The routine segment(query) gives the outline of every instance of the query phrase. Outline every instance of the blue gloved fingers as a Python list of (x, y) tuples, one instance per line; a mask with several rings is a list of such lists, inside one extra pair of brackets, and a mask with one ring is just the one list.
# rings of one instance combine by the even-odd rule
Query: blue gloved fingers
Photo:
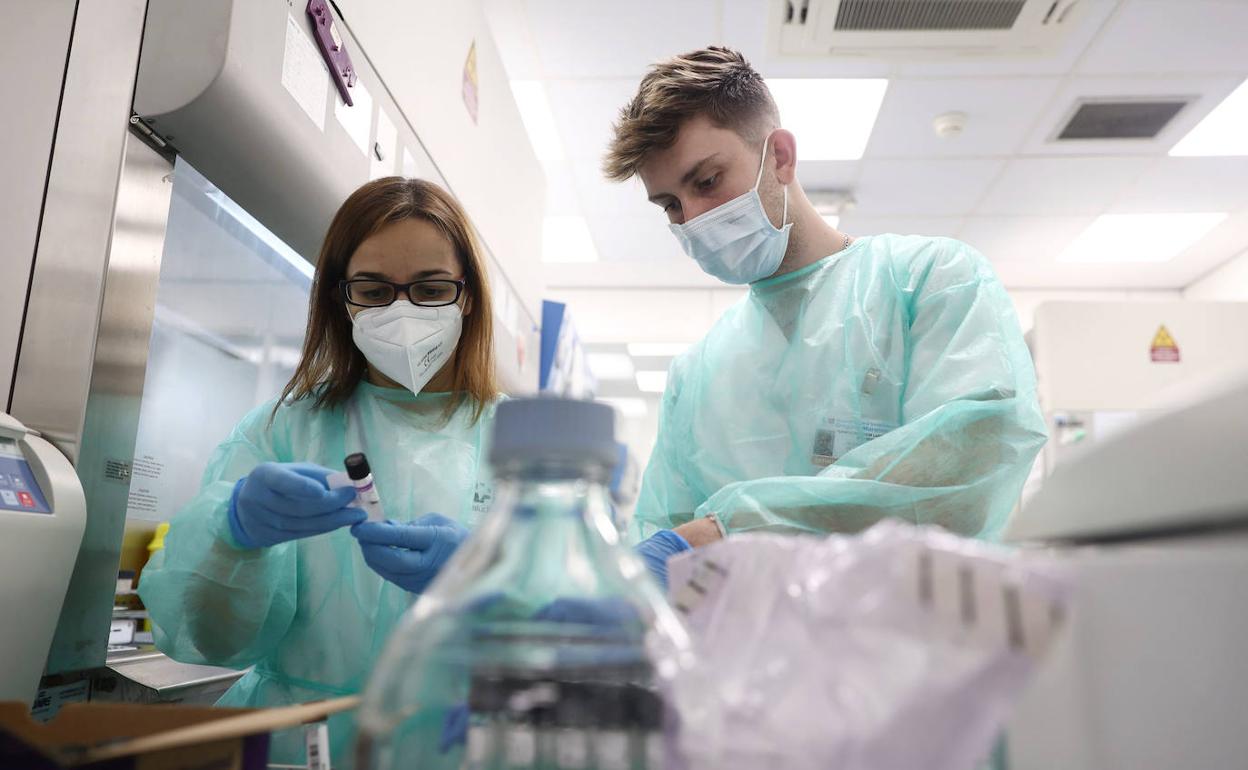
[(670, 530), (661, 530), (635, 547), (635, 551), (643, 560), (647, 569), (665, 591), (668, 586), (668, 578), (667, 561), (672, 556), (691, 549), (691, 545), (680, 535)]
[(276, 520), (277, 527), (283, 531), (300, 535), (317, 534), (332, 531), (342, 527), (351, 526), (366, 521), (367, 515), (363, 510), (351, 507), (340, 507), (327, 513), (304, 516), (282, 516)]
[(453, 528), (458, 528), (461, 526), (457, 522), (439, 513), (427, 513), (411, 521), (413, 524), (427, 526), (445, 526)]
[(261, 488), (286, 498), (294, 500), (315, 499), (322, 497), (326, 492), (327, 488), (323, 479), (312, 478), (307, 475), (292, 470), (289, 464), (266, 462), (256, 467), (250, 474), (248, 483), (255, 483)]
[(539, 609), (533, 616), (534, 620), (558, 623), (573, 623), (605, 627), (620, 626), (639, 619), (639, 614), (636, 608), (621, 597), (597, 598), (563, 597), (555, 600)]
[(384, 545), (361, 542), (361, 548), (366, 562), (377, 571), (384, 575), (407, 576), (419, 575), (436, 569), (438, 565), (437, 561), (424, 552)]
[(254, 499), (260, 506), (271, 512), (290, 517), (313, 516), (329, 513), (344, 508), (355, 500), (355, 490), (349, 487), (330, 490), (322, 490), (314, 496), (295, 498), (288, 497), (269, 489), (260, 489), (254, 494), (245, 490), (243, 494)]
[(417, 523), (403, 524), (388, 521), (386, 522), (366, 522), (354, 527), (351, 533), (362, 543), (398, 547), (417, 551), (429, 548), (440, 536), (444, 536), (449, 527), (425, 526)]
[(301, 476), (321, 482), (322, 488), (327, 489), (328, 485), (327, 478), (335, 471), (313, 463), (305, 462), (291, 463), (285, 465), (289, 470)]
[(445, 717), (442, 731), (439, 741), (439, 752), (445, 754), (456, 746), (465, 745), (470, 716), (470, 712), (467, 703), (461, 703), (451, 708)]

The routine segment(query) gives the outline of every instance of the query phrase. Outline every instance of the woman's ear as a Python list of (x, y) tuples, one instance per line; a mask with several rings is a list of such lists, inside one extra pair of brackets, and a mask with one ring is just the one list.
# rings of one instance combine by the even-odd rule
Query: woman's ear
[(462, 316), (466, 318), (466, 317), (470, 316), (473, 309), (473, 294), (465, 288), (464, 295), (464, 299), (461, 311)]

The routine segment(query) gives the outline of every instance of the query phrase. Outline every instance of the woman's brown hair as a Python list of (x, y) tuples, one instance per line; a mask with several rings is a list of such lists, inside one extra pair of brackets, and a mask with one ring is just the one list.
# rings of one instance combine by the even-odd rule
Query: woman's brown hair
[(300, 363), (278, 400), (278, 406), (287, 401), (311, 398), (316, 409), (334, 407), (346, 401), (367, 373), (367, 361), (352, 340), (352, 324), (340, 288), (350, 259), (361, 243), (387, 225), (412, 217), (429, 221), (452, 243), (463, 271), (469, 312), (464, 318), (462, 332), (453, 360), (452, 394), (446, 413), (448, 417), (468, 398), (473, 402), (472, 421), (479, 420), (486, 406), (497, 396), (493, 348), (492, 305), (483, 257), (468, 217), (457, 201), (441, 187), (423, 180), (387, 176), (370, 182), (357, 189), (338, 209), (324, 240), (311, 290), (307, 328)]

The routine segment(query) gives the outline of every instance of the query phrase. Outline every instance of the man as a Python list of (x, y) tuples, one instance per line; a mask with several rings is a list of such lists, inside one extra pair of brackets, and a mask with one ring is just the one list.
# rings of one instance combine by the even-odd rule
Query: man
[(786, 131), (765, 83), (738, 52), (713, 46), (657, 64), (643, 79), (636, 97), (623, 109), (603, 168), (616, 182), (639, 176), (651, 201), (663, 209), (682, 248), (708, 273), (729, 284), (750, 284), (749, 294), (671, 366), (656, 445), (643, 479), (633, 532), (637, 540), (659, 533), (641, 546), (653, 570), (672, 553), (744, 531), (831, 533), (860, 531), (885, 516), (938, 525), (967, 536), (998, 537), (1046, 434), (1036, 397), (1034, 371), (1011, 302), (984, 257), (953, 239), (888, 235), (853, 238), (828, 225), (813, 208), (796, 177), (801, 138)]

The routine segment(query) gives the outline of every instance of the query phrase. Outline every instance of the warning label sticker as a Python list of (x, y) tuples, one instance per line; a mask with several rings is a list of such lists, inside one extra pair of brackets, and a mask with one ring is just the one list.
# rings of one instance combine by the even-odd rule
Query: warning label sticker
[(1151, 346), (1151, 361), (1158, 362), (1176, 363), (1180, 361), (1180, 349), (1172, 336), (1163, 324), (1155, 334)]

